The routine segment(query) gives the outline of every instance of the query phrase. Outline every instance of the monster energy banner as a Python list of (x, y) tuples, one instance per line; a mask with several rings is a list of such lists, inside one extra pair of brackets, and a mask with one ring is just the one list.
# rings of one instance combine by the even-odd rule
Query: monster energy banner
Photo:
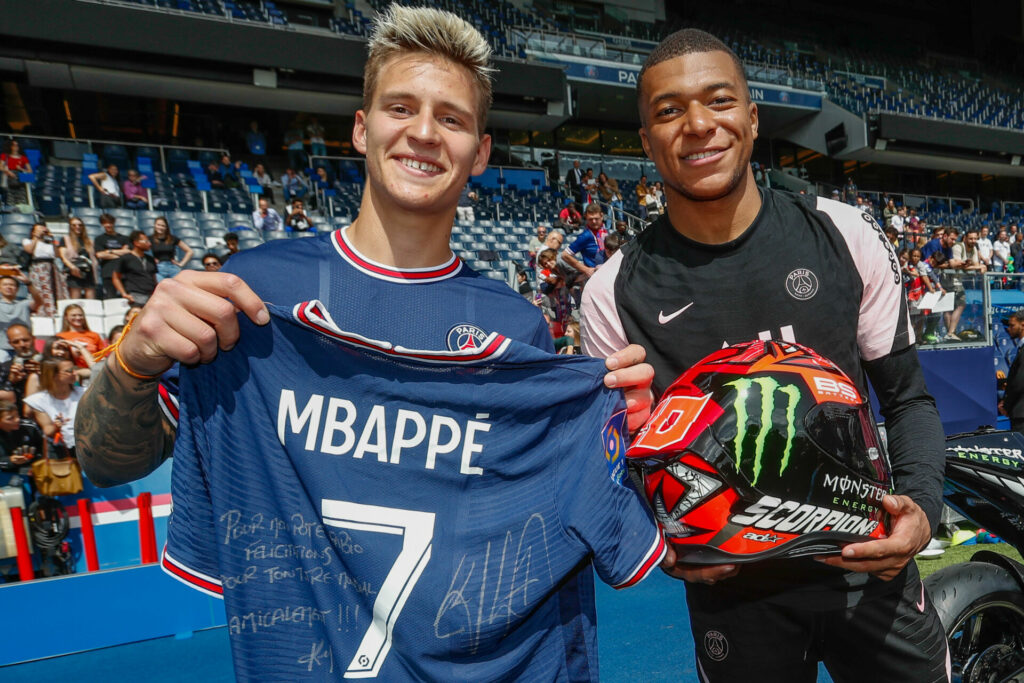
[[(780, 449), (773, 449), (772, 457), (777, 450), (781, 451), (778, 471), (781, 476), (788, 467), (793, 443), (796, 433), (796, 409), (801, 396), (799, 388), (795, 385), (782, 385), (772, 377), (761, 377), (756, 379), (740, 378), (725, 385), (735, 387), (737, 395), (733, 403), (736, 413), (737, 432), (733, 444), (735, 463), (738, 472), (752, 458), (753, 472), (752, 484), (756, 485), (763, 467), (769, 436), (774, 435), (783, 440)], [(774, 429), (773, 414), (780, 400), (784, 406), (786, 426), (784, 435)], [(753, 433), (749, 427), (758, 425), (759, 429)], [(751, 415), (755, 415), (759, 418), (751, 422)]]

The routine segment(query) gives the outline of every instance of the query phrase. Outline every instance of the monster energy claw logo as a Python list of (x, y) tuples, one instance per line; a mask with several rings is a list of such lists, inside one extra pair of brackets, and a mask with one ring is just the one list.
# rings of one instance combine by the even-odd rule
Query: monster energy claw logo
[(736, 412), (737, 432), (734, 441), (735, 462), (738, 471), (744, 458), (744, 443), (746, 439), (749, 416), (747, 409), (750, 390), (756, 385), (760, 390), (760, 426), (754, 441), (753, 478), (752, 483), (756, 485), (761, 472), (766, 441), (773, 428), (772, 414), (775, 409), (776, 393), (786, 397), (786, 439), (779, 470), (780, 475), (785, 471), (788, 465), (795, 433), (796, 408), (800, 398), (800, 391), (795, 385), (782, 385), (770, 376), (753, 379), (743, 378), (725, 384), (736, 388), (737, 394), (734, 404)]

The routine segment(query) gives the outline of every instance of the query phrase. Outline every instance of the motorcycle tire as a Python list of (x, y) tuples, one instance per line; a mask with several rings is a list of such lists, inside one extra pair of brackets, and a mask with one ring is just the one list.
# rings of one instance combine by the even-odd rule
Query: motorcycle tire
[(1002, 567), (984, 562), (964, 562), (944, 568), (927, 577), (925, 583), (946, 632), (954, 682), (1024, 680), (1024, 653), (1024, 591), (1010, 573)]

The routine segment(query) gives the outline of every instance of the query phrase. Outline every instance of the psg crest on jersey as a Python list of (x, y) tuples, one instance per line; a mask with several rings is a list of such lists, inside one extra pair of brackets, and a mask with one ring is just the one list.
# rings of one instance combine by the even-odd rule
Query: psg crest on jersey
[(457, 324), (448, 331), (446, 342), (449, 351), (457, 351), (480, 348), (487, 335), (482, 329), (475, 325), (469, 324)]

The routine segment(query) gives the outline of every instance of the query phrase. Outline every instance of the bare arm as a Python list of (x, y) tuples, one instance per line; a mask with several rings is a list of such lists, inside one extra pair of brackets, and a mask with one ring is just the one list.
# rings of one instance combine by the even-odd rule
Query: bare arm
[(82, 398), (77, 411), (75, 428), (76, 448), (80, 463), (90, 480), (98, 486), (105, 487), (122, 484), (146, 476), (162, 464), (171, 455), (176, 432), (160, 410), (157, 399), (158, 382), (154, 380), (138, 380), (123, 372), (111, 355), (105, 360), (106, 368), (95, 377)]
[(190, 246), (182, 240), (179, 244), (180, 248), (184, 251), (184, 257), (179, 265), (183, 267), (193, 259), (194, 253)]
[[(161, 282), (129, 331), (124, 334), (119, 348), (124, 361), (135, 373), (154, 376), (164, 373), (175, 361), (187, 363), (210, 362), (219, 350), (231, 348), (238, 340), (237, 312), (242, 311), (259, 324), (269, 323), (269, 315), (259, 297), (237, 276), (229, 273), (202, 273), (184, 271), (179, 275)], [(80, 450), (80, 462), (90, 479), (100, 486), (110, 486), (139, 478), (153, 471), (172, 453), (175, 432), (158, 406), (158, 381), (133, 378), (121, 368), (116, 357), (106, 358), (106, 368), (94, 380), (80, 402), (76, 416), (76, 444)]]
[(112, 281), (115, 288), (123, 298), (133, 301), (131, 295), (127, 293), (124, 287), (121, 275), (118, 271), (114, 271), (112, 275)]
[(103, 194), (107, 194), (102, 188), (100, 184), (101, 181), (106, 178), (106, 172), (97, 172), (88, 175), (88, 178), (95, 188)]
[(565, 249), (561, 254), (564, 262), (571, 267), (585, 275), (587, 277), (591, 277), (594, 273), (596, 269), (588, 266), (574, 256), (574, 255), (569, 249)]

